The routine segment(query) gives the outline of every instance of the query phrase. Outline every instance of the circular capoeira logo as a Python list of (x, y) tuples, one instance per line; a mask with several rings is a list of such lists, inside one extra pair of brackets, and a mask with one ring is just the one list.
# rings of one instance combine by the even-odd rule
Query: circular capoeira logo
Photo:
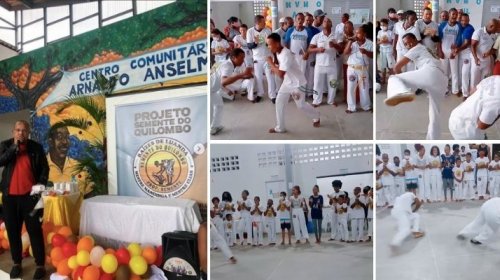
[(469, 59), (465, 59), (464, 62), (464, 64), (468, 64), (469, 63)]
[(135, 155), (133, 167), (134, 177), (141, 190), (150, 196), (170, 198), (171, 197), (177, 197), (184, 193), (191, 185), (194, 179), (195, 169), (194, 160), (188, 148), (180, 142), (174, 139), (165, 137), (163, 138), (155, 138), (143, 144)]
[(335, 79), (333, 79), (329, 81), (329, 86), (332, 88), (336, 88), (337, 84), (337, 80)]
[(349, 75), (349, 81), (355, 81), (356, 77), (353, 75)]

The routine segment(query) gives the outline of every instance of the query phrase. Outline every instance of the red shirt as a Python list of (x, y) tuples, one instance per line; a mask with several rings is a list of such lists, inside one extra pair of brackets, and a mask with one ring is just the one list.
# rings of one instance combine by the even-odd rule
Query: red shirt
[(27, 150), (27, 145), (22, 143), (19, 147), (19, 151), (16, 156), (16, 163), (12, 175), (9, 188), (9, 195), (25, 195), (30, 193), (33, 185), (36, 183), (32, 172), (30, 159)]

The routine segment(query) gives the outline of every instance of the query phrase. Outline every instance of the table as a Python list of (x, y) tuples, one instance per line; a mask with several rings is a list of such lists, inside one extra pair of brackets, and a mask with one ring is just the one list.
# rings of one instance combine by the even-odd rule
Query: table
[(65, 195), (51, 196), (42, 196), (44, 204), (44, 209), (43, 222), (51, 222), (55, 225), (69, 226), (74, 234), (76, 234), (79, 232), (80, 220), (80, 208), (82, 204), (83, 199), (83, 195), (79, 192)]
[(132, 242), (154, 245), (161, 245), (161, 237), (164, 233), (178, 230), (194, 232), (197, 232), (200, 225), (201, 218), (199, 208), (195, 201), (187, 199), (171, 199), (161, 198), (139, 197), (104, 195), (84, 200), (81, 210), (80, 235), (92, 235), (98, 244), (116, 247)]

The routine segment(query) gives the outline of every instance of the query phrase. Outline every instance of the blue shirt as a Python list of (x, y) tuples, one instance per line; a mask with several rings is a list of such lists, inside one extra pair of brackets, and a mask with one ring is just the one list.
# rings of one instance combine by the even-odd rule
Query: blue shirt
[[(319, 29), (318, 29), (314, 27), (310, 26), (308, 27), (304, 27), (307, 33), (307, 45), (309, 45), (314, 35), (320, 32)], [(292, 28), (288, 28), (286, 33), (284, 41), (287, 46), (289, 46), (291, 40), (291, 36), (292, 32), (297, 28), (294, 27)]]
[(460, 35), (458, 39), (457, 46), (461, 46), (464, 42), (465, 40), (469, 40), (470, 43), (473, 34), (475, 30), (473, 26), (469, 24), (468, 25), (464, 27), (461, 25), (460, 24), (461, 32), (459, 35)]
[[(458, 33), (455, 40), (455, 44), (456, 46), (460, 46), (461, 44), (461, 40), (463, 29), (462, 25), (458, 22), (455, 24), (458, 25)], [(442, 40), (444, 35), (443, 32), (448, 23), (448, 21), (441, 22), (438, 29), (439, 38)]]
[(454, 166), (455, 162), (455, 156), (452, 154), (451, 153), (448, 157), (444, 154), (441, 155), (441, 160), (443, 164), (442, 177), (445, 179), (453, 179), (453, 172), (452, 170)]
[(323, 199), (322, 195), (318, 195), (317, 197), (314, 197), (312, 194), (309, 199), (309, 201), (311, 204), (311, 218), (314, 219), (322, 219), (322, 213)]

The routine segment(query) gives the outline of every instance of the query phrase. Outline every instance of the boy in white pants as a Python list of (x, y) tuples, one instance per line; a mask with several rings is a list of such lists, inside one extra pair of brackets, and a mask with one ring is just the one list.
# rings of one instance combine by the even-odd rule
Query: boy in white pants
[(236, 259), (225, 241), (223, 236), (221, 236), (213, 223), (210, 223), (210, 236), (211, 242), (215, 247), (219, 248), (230, 263), (234, 264), (236, 263)]
[(455, 160), (455, 165), (452, 170), (454, 178), (454, 180), (455, 196), (457, 201), (462, 201), (465, 199), (464, 192), (463, 184), (464, 174), (464, 170), (462, 166), (461, 158), (457, 157)]
[(439, 36), (441, 40), (438, 44), (438, 55), (441, 59), (443, 65), (443, 69), (447, 78), (442, 83), (448, 84), (448, 79), (450, 71), (451, 73), (452, 86), (451, 91), (454, 95), (458, 94), (460, 85), (459, 72), (459, 67), (458, 63), (459, 59), (456, 50), (457, 46), (456, 43), (459, 35), (460, 29), (460, 25), (457, 21), (458, 13), (456, 9), (452, 8), (449, 12), (449, 18), (448, 22), (444, 22), (440, 24), (439, 29)]
[(382, 74), (381, 77), (382, 83), (385, 83), (386, 79), (386, 69), (388, 73), (394, 67), (395, 63), (393, 52), (393, 47), (392, 47), (394, 39), (394, 35), (392, 31), (388, 29), (388, 20), (384, 18), (380, 20), (381, 29), (377, 35), (377, 42), (380, 47), (380, 53), (378, 59), (379, 64), (377, 69), (380, 70)]
[[(240, 211), (240, 221), (238, 227), (239, 236), (242, 246), (244, 243), (244, 233), (247, 233), (247, 237), (250, 241), (252, 237), (252, 219), (250, 211), (253, 205), (252, 201), (248, 198), (249, 192), (245, 189), (242, 193), (242, 200), (238, 200), (237, 203), (238, 205), (237, 210)], [(252, 245), (249, 240), (246, 245)]]
[(391, 207), (393, 206), (395, 195), (394, 176), (397, 175), (395, 166), (389, 162), (388, 154), (384, 153), (382, 156), (383, 163), (378, 166), (377, 171), (378, 176), (380, 176), (380, 179), (383, 186), (382, 195), (384, 196), (386, 203), (385, 205)]
[(234, 245), (235, 242), (234, 237), (234, 225), (232, 217), (232, 216), (233, 215), (228, 213), (225, 218), (224, 223), (224, 228), (226, 241), (229, 247), (235, 246)]
[(417, 153), (411, 161), (414, 169), (414, 177), (417, 178), (417, 195), (419, 199), (423, 201), (425, 198), (425, 191), (427, 187), (427, 176), (426, 172), (428, 161), (428, 159), (425, 154), (425, 148), (423, 145), (419, 145), (417, 149)]
[(332, 181), (332, 186), (334, 190), (334, 192), (326, 196), (329, 198), (329, 204), (331, 208), (332, 213), (331, 214), (331, 235), (329, 240), (327, 241), (332, 241), (336, 239), (338, 234), (338, 218), (336, 210), (336, 207), (338, 203), (338, 199), (340, 195), (344, 195), (346, 193), (343, 191), (341, 191), (342, 183), (340, 180), (336, 180)]
[(353, 202), (350, 207), (351, 208), (350, 212), (351, 224), (351, 242), (364, 242), (364, 232), (366, 200), (362, 197), (361, 192), (361, 187), (354, 187), (354, 194), (355, 198)]
[(347, 214), (348, 208), (347, 199), (345, 195), (341, 194), (338, 198), (338, 202), (336, 206), (337, 222), (337, 227), (338, 233), (340, 236), (340, 242), (344, 242), (348, 241), (349, 232), (348, 231), (347, 220), (348, 212)]
[(288, 244), (291, 245), (291, 236), (290, 232), (291, 226), (291, 216), (290, 212), (291, 208), (291, 204), (290, 202), (286, 197), (286, 192), (281, 192), (280, 195), (279, 205), (278, 205), (277, 209), (279, 213), (280, 225), (282, 233), (282, 240), (281, 245), (285, 245), (285, 235), (287, 231), (288, 233)]
[(476, 163), (471, 160), (472, 156), (470, 152), (469, 151), (466, 155), (466, 161), (462, 163), (464, 172), (463, 187), (463, 198), (466, 199), (470, 199), (474, 200), (475, 198), (475, 192), (474, 188), (475, 184), (474, 175), (475, 175), (474, 171), (476, 167)]
[(396, 174), (394, 177), (394, 192), (393, 194), (394, 198), (404, 193), (406, 189), (405, 180), (405, 172), (404, 168), (401, 164), (399, 157), (396, 156), (393, 158), (394, 166)]
[(303, 73), (301, 72), (293, 55), (288, 48), (284, 48), (281, 44), (281, 39), (279, 35), (275, 33), (268, 36), (267, 41), (268, 46), (272, 53), (276, 55), (280, 66), (276, 65), (271, 57), (268, 57), (268, 62), (271, 67), (272, 72), (283, 79), (283, 82), (278, 92), (276, 103), (276, 111), (277, 123), (276, 127), (270, 129), (268, 133), (282, 133), (286, 132), (285, 123), (285, 107), (291, 95), (298, 108), (313, 120), (313, 127), (320, 127), (320, 115), (318, 111), (305, 101), (305, 96), (304, 87), (306, 83), (306, 80)]
[(348, 107), (345, 113), (351, 113), (356, 112), (356, 86), (359, 86), (360, 98), (360, 105), (363, 111), (372, 111), (371, 102), (369, 92), (369, 69), (370, 62), (373, 57), (373, 45), (372, 41), (366, 39), (366, 34), (367, 32), (364, 27), (359, 27), (356, 31), (356, 38), (348, 41), (343, 54), (348, 57), (347, 64), (348, 64), (347, 73), (348, 80), (347, 85), (347, 99)]
[(488, 171), (489, 159), (485, 156), (485, 152), (486, 151), (483, 150), (479, 151), (479, 157), (475, 160), (477, 171), (476, 178), (477, 176), (477, 190), (479, 198), (479, 200), (483, 200), (486, 193), (487, 186), (488, 180)]
[(267, 206), (267, 208), (264, 213), (265, 225), (268, 237), (269, 245), (275, 245), (276, 243), (276, 218), (277, 214), (273, 207), (273, 201), (272, 199), (268, 199)]
[(493, 197), (499, 197), (500, 195), (500, 153), (499, 155), (498, 153), (494, 155), (494, 160), (490, 162), (488, 169), (489, 171), (489, 186), (490, 196)]
[(498, 230), (500, 227), (500, 198), (495, 197), (490, 199), (483, 204), (480, 209), (480, 213), (478, 215), (473, 221), (460, 231), (457, 237), (458, 239), (472, 238), (471, 243), (478, 245), (490, 241), (493, 236)]
[(263, 246), (263, 219), (262, 215), (264, 211), (264, 209), (260, 204), (260, 197), (255, 195), (254, 200), (254, 204), (251, 209), (250, 212), (252, 216), (253, 241), (253, 246)]
[(301, 195), (300, 187), (295, 185), (292, 189), (292, 195), (290, 198), (292, 213), (292, 220), (294, 229), (294, 233), (296, 238), (296, 243), (299, 244), (301, 239), (305, 239), (306, 243), (309, 243), (309, 236), (306, 224), (304, 215), (303, 208), (306, 204), (305, 199)]
[[(401, 246), (405, 238), (412, 233), (415, 238), (419, 238), (424, 236), (424, 233), (419, 231), (420, 215), (416, 211), (421, 207), (421, 201), (416, 197), (414, 188), (410, 189), (402, 195), (396, 198), (395, 202), (394, 207), (391, 212), (391, 216), (397, 221), (398, 225), (398, 230), (396, 234), (391, 241), (390, 246), (395, 249)], [(413, 209), (412, 208), (413, 205), (415, 205)]]
[(309, 52), (316, 53), (316, 61), (314, 77), (314, 84), (313, 88), (314, 92), (314, 97), (313, 106), (315, 107), (319, 106), (322, 102), (324, 91), (328, 92), (327, 104), (332, 105), (337, 105), (334, 101), (338, 84), (337, 61), (336, 63), (338, 52), (343, 50), (340, 45), (336, 43), (334, 32), (332, 30), (332, 20), (326, 17), (323, 22), (323, 30), (312, 38), (309, 48)]

